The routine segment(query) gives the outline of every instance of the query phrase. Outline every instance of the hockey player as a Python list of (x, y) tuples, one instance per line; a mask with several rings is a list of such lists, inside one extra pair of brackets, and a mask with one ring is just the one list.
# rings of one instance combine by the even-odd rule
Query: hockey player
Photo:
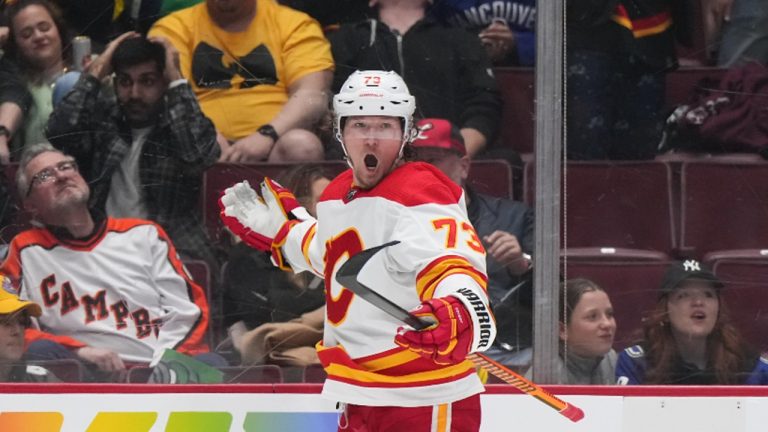
[[(324, 191), (317, 206), (317, 220), (313, 219), (295, 201), (291, 193), (267, 178), (261, 185), (261, 198), (245, 181), (227, 189), (221, 199), (223, 220), (234, 232), (254, 247), (271, 251), (275, 264), (296, 272), (311, 271), (326, 279), (326, 318), (323, 341), (316, 348), (328, 375), (322, 394), (341, 402), (346, 407), (339, 421), (341, 431), (479, 431), (480, 422), (480, 393), (484, 390), (466, 354), (488, 348), (495, 338), (495, 326), (486, 295), (485, 251), (467, 217), (464, 196), (460, 187), (431, 165), (402, 160), (414, 135), (412, 116), (416, 105), (401, 77), (394, 72), (355, 71), (334, 98), (334, 127), (351, 169), (339, 175)], [(377, 253), (362, 270), (359, 279), (393, 301), (419, 315), (430, 316), (438, 323), (423, 331), (414, 331), (337, 284), (334, 273), (349, 256), (392, 240), (402, 242)]]

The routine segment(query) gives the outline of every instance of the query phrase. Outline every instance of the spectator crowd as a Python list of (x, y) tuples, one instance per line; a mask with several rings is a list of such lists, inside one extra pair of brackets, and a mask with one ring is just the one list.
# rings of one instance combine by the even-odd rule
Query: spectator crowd
[[(324, 281), (313, 275), (280, 271), (270, 258), (226, 232), (213, 234), (204, 221), (204, 178), (214, 165), (274, 166), (282, 169), (278, 179), (313, 216), (324, 189), (348, 158), (330, 106), (349, 76), (357, 70), (396, 71), (416, 99), (414, 126), (405, 121), (403, 158), (433, 165), (462, 189), (469, 219), (486, 253), (489, 297), (499, 332), (488, 356), (532, 377), (534, 213), (527, 203), (482, 192), (471, 180), (473, 162), (500, 158), (520, 181), (522, 164), (532, 156), (515, 152), (515, 143), (501, 142), (504, 112), (523, 108), (505, 105), (503, 84), (493, 71), (536, 65), (536, 2), (532, 0), (336, 0), (332, 2), (280, 0), (149, 0), (127, 10), (122, 2), (8, 0), (0, 3), (0, 166), (0, 237), (3, 243), (0, 281), (0, 382), (58, 382), (46, 364), (76, 364), (82, 380), (102, 382), (126, 381), (131, 369), (158, 365), (170, 349), (213, 368), (268, 364), (309, 369), (321, 365), (314, 348), (323, 336)], [(571, 161), (637, 161), (658, 158), (664, 125), (667, 75), (681, 66), (737, 68), (751, 62), (768, 63), (768, 13), (753, 0), (620, 0), (616, 2), (567, 1), (567, 143), (564, 157)], [(630, 340), (616, 340), (617, 329), (625, 325), (610, 303), (614, 288), (575, 274), (561, 280), (558, 373), (565, 384), (768, 384), (768, 359), (729, 317), (725, 292), (734, 289), (705, 264), (682, 253), (669, 258), (661, 285), (646, 287), (652, 304)], [(74, 36), (87, 36), (91, 46), (80, 62)], [(207, 270), (208, 280), (193, 278), (187, 268), (196, 262)]]

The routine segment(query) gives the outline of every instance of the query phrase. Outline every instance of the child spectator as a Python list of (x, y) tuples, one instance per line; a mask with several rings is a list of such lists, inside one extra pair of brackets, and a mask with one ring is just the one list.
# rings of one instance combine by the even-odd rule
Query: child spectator
[(24, 338), (25, 329), (29, 327), (31, 317), (40, 317), (41, 309), (39, 305), (33, 302), (20, 300), (13, 292), (13, 287), (10, 280), (0, 273), (0, 382), (58, 382), (57, 378), (43, 367), (27, 365), (23, 358), (25, 345)]
[[(560, 308), (561, 314), (559, 325), (560, 350), (555, 365), (555, 372), (559, 379), (558, 384), (585, 385), (591, 384), (604, 385), (614, 384), (617, 353), (612, 349), (616, 328), (613, 307), (607, 294), (601, 287), (591, 280), (577, 278), (563, 282), (560, 287)], [(533, 370), (529, 369), (525, 376), (531, 378)]]

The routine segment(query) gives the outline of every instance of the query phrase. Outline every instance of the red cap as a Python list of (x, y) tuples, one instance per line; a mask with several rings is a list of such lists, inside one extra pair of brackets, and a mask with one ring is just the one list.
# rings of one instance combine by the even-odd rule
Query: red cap
[(417, 148), (436, 148), (453, 151), (458, 153), (462, 156), (466, 155), (466, 151), (464, 141), (459, 129), (449, 121), (444, 119), (428, 118), (417, 122), (416, 127), (419, 133), (411, 145)]

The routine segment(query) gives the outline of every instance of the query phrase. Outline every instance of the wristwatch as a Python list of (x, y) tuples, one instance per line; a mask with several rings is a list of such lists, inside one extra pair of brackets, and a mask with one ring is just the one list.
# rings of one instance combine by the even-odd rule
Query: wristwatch
[(2, 125), (0, 125), (0, 135), (4, 135), (9, 141), (11, 137), (11, 133), (10, 131), (6, 126)]
[(273, 126), (269, 124), (261, 125), (257, 130), (257, 132), (262, 135), (270, 138), (273, 140), (273, 144), (279, 140), (279, 135)]

